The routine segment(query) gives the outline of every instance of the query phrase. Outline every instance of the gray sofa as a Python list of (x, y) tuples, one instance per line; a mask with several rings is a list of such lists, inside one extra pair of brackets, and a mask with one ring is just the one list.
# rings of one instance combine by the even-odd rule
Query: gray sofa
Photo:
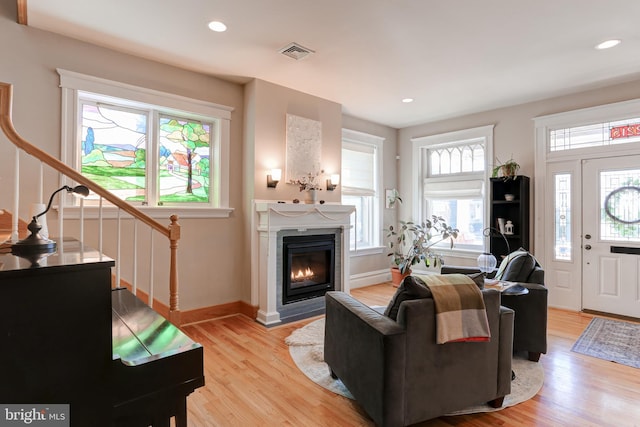
[[(514, 327), (514, 338), (513, 347), (516, 352), (520, 351), (527, 352), (529, 360), (537, 362), (542, 354), (547, 352), (547, 324), (548, 290), (544, 284), (544, 269), (537, 263), (531, 254), (527, 256), (521, 256), (513, 259), (507, 266), (502, 277), (503, 280), (517, 282), (530, 291), (525, 295), (502, 295), (501, 304), (514, 310), (515, 314)], [(441, 269), (442, 274), (460, 273), (465, 274), (470, 274), (481, 271), (474, 267), (448, 266), (444, 265)]]
[(342, 292), (327, 292), (326, 297), (326, 317), (324, 357), (334, 377), (339, 377), (369, 416), (380, 426), (403, 426), (434, 418), (476, 404), (489, 403), (495, 407), (501, 406), (505, 395), (510, 394), (513, 322), (513, 311), (500, 306), (500, 294), (494, 290), (483, 290), (483, 294), (491, 333), (490, 342), (463, 342), (436, 344), (435, 310), (433, 299), (429, 296), (401, 301), (397, 311), (397, 322)]

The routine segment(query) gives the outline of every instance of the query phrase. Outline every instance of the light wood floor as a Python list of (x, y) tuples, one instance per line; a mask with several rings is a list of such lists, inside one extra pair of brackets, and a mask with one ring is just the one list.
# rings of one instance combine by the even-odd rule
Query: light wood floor
[[(189, 425), (196, 427), (227, 426), (373, 426), (372, 422), (355, 402), (326, 390), (306, 378), (295, 366), (289, 355), (284, 339), (294, 330), (316, 318), (268, 329), (241, 314), (184, 327), (185, 332), (204, 346), (206, 386), (193, 393), (188, 400)], [(572, 346), (593, 316), (579, 313), (550, 309), (548, 333), (549, 350), (540, 360), (545, 372), (544, 386), (535, 398), (516, 406), (492, 413), (440, 418), (419, 424), (425, 426), (640, 426), (640, 370), (571, 352)], [(355, 297), (370, 305), (386, 305), (395, 290), (388, 283), (352, 290)]]

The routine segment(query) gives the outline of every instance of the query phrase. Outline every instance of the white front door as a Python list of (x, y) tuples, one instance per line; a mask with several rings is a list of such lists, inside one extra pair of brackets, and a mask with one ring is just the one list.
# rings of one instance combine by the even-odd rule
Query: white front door
[(582, 277), (583, 281), (582, 302), (583, 309), (635, 317), (640, 317), (640, 155), (582, 160)]

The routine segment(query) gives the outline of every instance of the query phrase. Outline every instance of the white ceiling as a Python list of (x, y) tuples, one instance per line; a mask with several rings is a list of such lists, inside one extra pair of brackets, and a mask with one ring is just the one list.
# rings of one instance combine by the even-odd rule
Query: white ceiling
[[(397, 128), (527, 102), (640, 78), (640, 0), (267, 0), (28, 0), (28, 25), (121, 51), (240, 82), (258, 78), (343, 104), (344, 113)], [(317, 52), (298, 62), (281, 54), (278, 50), (291, 42), (296, 42)], [(597, 52), (593, 45), (610, 38), (622, 39), (622, 44), (612, 49)], [(226, 33), (214, 33), (206, 27), (211, 20), (221, 20), (229, 27)], [(414, 97), (415, 102), (403, 105), (401, 98)]]

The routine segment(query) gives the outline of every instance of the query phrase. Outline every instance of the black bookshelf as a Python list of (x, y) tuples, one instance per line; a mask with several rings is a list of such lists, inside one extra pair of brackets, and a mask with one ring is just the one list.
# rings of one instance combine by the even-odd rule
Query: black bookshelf
[[(530, 177), (519, 175), (512, 179), (506, 180), (502, 178), (490, 178), (490, 218), (489, 225), (499, 231), (498, 218), (504, 218), (505, 222), (509, 219), (513, 224), (513, 234), (505, 234), (510, 250), (514, 251), (521, 247), (529, 251), (530, 243)], [(499, 233), (493, 232), (490, 236), (490, 251), (499, 261), (509, 253), (504, 239)], [(513, 195), (513, 200), (509, 200), (504, 196), (509, 194)]]

